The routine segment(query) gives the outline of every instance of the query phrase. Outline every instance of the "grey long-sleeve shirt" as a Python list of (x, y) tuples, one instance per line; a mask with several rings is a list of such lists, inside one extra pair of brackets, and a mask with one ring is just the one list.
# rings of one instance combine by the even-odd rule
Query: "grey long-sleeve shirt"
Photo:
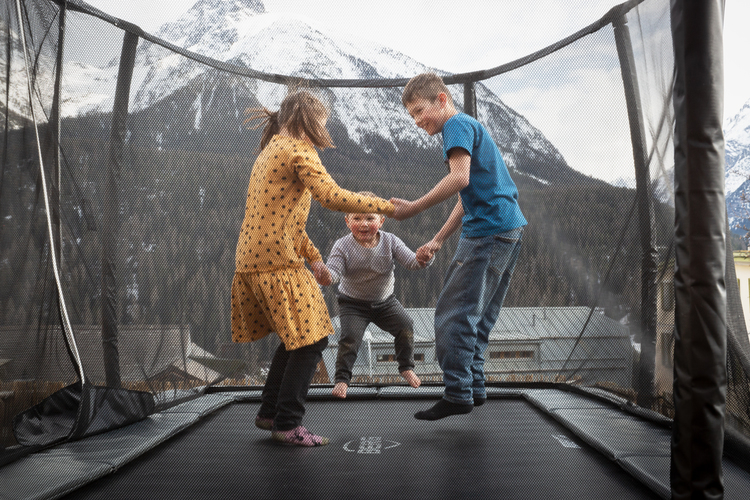
[(360, 245), (350, 233), (335, 242), (330, 253), (327, 264), (332, 276), (333, 283), (339, 283), (339, 292), (343, 294), (356, 299), (376, 302), (384, 300), (394, 292), (394, 277), (395, 261), (407, 269), (420, 269), (415, 252), (411, 251), (400, 238), (390, 233), (381, 230), (379, 243), (373, 248), (366, 248)]

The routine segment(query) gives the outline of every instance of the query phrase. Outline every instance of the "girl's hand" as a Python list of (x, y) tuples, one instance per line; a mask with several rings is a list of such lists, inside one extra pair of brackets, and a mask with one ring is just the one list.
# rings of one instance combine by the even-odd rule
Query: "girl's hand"
[(411, 217), (417, 214), (418, 212), (413, 201), (410, 201), (397, 198), (391, 198), (389, 201), (395, 206), (395, 210), (393, 216), (394, 219), (401, 221)]
[(323, 261), (317, 261), (310, 264), (315, 278), (319, 285), (324, 286), (329, 286), (332, 282), (332, 277), (330, 271), (327, 267)]

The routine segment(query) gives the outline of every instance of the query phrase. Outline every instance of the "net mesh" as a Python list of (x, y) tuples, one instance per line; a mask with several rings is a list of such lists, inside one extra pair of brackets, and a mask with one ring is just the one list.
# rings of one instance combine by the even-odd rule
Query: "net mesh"
[[(261, 386), (278, 340), (274, 335), (249, 345), (230, 343), (230, 294), (236, 244), (260, 132), (244, 127), (245, 109), (260, 106), (276, 109), (288, 85), (246, 74), (263, 55), (210, 62), (144, 39), (138, 41), (123, 144), (112, 142), (113, 112), (124, 31), (102, 15), (76, 1), (63, 13), (59, 4), (41, 0), (2, 3), (0, 58), (2, 141), (0, 184), (0, 378), (2, 445), (13, 446), (12, 417), (80, 378), (76, 350), (87, 378), (94, 385), (107, 385), (107, 342), (102, 341), (103, 306), (114, 303), (120, 383), (124, 388), (150, 392), (162, 408), (216, 385)], [(544, 56), (476, 83), (477, 117), (491, 132), (510, 169), (528, 225), (510, 289), (486, 354), (489, 382), (561, 382), (611, 394), (672, 418), (672, 359), (674, 319), (672, 51), (668, 0), (645, 0), (626, 12), (633, 66), (625, 75), (611, 21)], [(341, 76), (369, 81), (368, 88), (308, 84), (332, 108), (329, 129), (337, 148), (321, 151), (322, 162), (341, 187), (408, 199), (420, 197), (446, 173), (439, 140), (419, 132), (400, 103), (401, 89), (392, 80), (413, 77), (414, 65), (384, 74), (364, 61), (359, 74)], [(456, 243), (454, 237), (426, 271), (396, 270), (396, 296), (415, 319), (417, 373), (427, 381), (441, 382), (441, 372), (435, 360), (432, 312)], [(731, 259), (728, 274), (728, 423), (750, 437), (748, 341)], [(630, 124), (623, 80), (636, 77), (647, 169), (645, 186), (651, 254), (657, 278), (644, 281), (642, 202), (637, 195)], [(355, 366), (354, 383), (400, 384), (391, 339), (373, 327)], [(446, 202), (404, 222), (387, 221), (383, 229), (396, 234), (413, 250), (432, 238), (453, 207)], [(306, 231), (324, 256), (347, 230), (342, 216), (313, 203)], [(313, 382), (330, 384), (336, 346), (335, 335)], [(67, 337), (52, 265), (56, 253), (73, 342)], [(110, 258), (116, 287), (111, 302), (102, 284)], [(334, 288), (323, 292), (335, 325), (337, 312)], [(459, 109), (464, 101), (464, 84), (449, 85)], [(291, 76), (317, 78), (312, 62)], [(42, 182), (46, 183), (52, 223), (49, 229)], [(644, 305), (644, 285), (654, 300)], [(122, 157), (113, 165), (113, 151)]]

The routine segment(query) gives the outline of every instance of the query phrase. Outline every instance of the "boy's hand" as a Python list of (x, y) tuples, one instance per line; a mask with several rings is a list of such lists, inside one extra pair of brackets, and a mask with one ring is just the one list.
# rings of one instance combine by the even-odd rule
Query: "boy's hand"
[(329, 286), (332, 282), (332, 277), (330, 271), (327, 267), (323, 261), (317, 261), (310, 264), (315, 278), (319, 285), (324, 286)]
[(436, 253), (442, 246), (433, 240), (424, 245), (418, 249), (416, 253), (416, 257), (418, 262), (422, 267), (426, 266)]
[(395, 210), (393, 216), (394, 219), (401, 221), (411, 217), (417, 214), (416, 208), (414, 202), (397, 198), (391, 198), (389, 201), (395, 206)]

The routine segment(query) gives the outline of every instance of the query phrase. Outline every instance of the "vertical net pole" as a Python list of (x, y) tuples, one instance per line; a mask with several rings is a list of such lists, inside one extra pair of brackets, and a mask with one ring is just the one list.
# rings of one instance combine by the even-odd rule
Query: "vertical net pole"
[(476, 94), (475, 89), (475, 82), (468, 82), (464, 84), (464, 112), (472, 117), (477, 118)]
[(723, 0), (707, 0), (699, 2), (671, 0), (671, 20), (676, 70), (674, 97), (675, 121), (675, 273), (674, 422), (672, 431), (670, 480), (672, 499), (718, 499), (724, 496), (722, 463), (727, 385), (727, 341), (725, 269), (726, 263), (726, 204), (724, 187), (723, 86)]
[(56, 228), (55, 235), (56, 239), (55, 246), (57, 253), (56, 257), (61, 270), (63, 266), (62, 257), (62, 226), (60, 218), (61, 202), (60, 137), (60, 95), (63, 67), (63, 61), (66, 5), (64, 3), (60, 5), (58, 24), (57, 57), (53, 99), (49, 123), (49, 134), (50, 142), (46, 150), (52, 153), (53, 176), (50, 184), (54, 203), (52, 208), (53, 212), (52, 217)]
[(628, 114), (636, 178), (636, 195), (639, 217), (639, 229), (641, 253), (641, 315), (640, 319), (641, 341), (637, 403), (642, 407), (651, 408), (654, 401), (657, 306), (657, 294), (658, 254), (655, 243), (654, 232), (654, 212), (649, 185), (648, 156), (642, 106), (631, 41), (626, 16), (622, 15), (613, 21), (614, 33), (621, 71)]
[(140, 37), (125, 31), (122, 49), (113, 109), (107, 173), (104, 199), (102, 241), (102, 329), (103, 360), (107, 387), (121, 387), (118, 345), (116, 260), (117, 244), (119, 237), (119, 188), (123, 159), (123, 152), (126, 133), (130, 90), (137, 45)]

